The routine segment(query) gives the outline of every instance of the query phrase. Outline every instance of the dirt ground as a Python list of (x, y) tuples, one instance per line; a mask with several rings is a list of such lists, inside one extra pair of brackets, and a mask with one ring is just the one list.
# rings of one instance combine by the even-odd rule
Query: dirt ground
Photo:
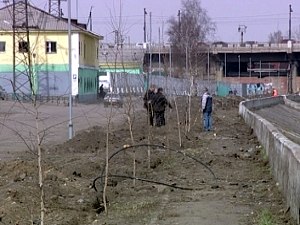
[[(241, 99), (233, 97), (227, 98), (214, 98), (213, 132), (202, 132), (202, 120), (199, 111), (199, 99), (192, 98), (190, 128), (187, 123), (188, 105), (186, 96), (172, 99), (173, 109), (166, 112), (167, 122), (166, 127), (148, 127), (145, 109), (138, 109), (131, 118), (132, 124), (132, 136), (124, 113), (125, 120), (111, 126), (107, 132), (108, 126), (96, 126), (79, 133), (73, 139), (62, 144), (44, 147), (43, 162), (45, 198), (45, 224), (58, 225), (121, 225), (171, 225), (229, 225), (238, 224), (242, 225), (259, 224), (262, 215), (272, 214), (275, 224), (293, 225), (297, 223), (289, 217), (289, 211), (276, 183), (272, 178), (269, 166), (263, 150), (252, 131), (238, 114), (238, 105)], [(16, 155), (14, 160), (0, 161), (0, 224), (9, 224), (20, 225), (39, 224), (40, 193), (38, 183), (37, 156), (29, 152)], [(103, 186), (102, 177), (104, 173), (106, 150), (111, 157), (108, 165), (109, 175), (108, 186), (106, 190), (108, 213), (103, 212), (102, 194)], [(128, 109), (126, 104), (123, 109), (118, 109), (117, 114), (123, 113)], [(137, 104), (142, 105), (141, 98)], [(135, 175), (132, 171), (135, 166)], [(176, 105), (179, 109), (177, 115)]]

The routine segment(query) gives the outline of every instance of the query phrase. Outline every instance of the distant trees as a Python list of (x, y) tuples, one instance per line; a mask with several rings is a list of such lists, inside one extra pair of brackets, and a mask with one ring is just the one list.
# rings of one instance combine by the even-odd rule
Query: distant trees
[(293, 36), (298, 42), (300, 39), (300, 25), (299, 28), (294, 31)]
[(271, 43), (279, 43), (284, 39), (283, 36), (282, 32), (279, 30), (277, 31), (276, 31), (272, 33), (269, 34), (268, 38), (268, 42)]
[[(282, 31), (279, 30), (269, 34), (268, 38), (268, 42), (271, 43), (282, 43), (282, 41), (286, 41), (288, 38), (285, 34), (285, 37), (282, 32)], [(298, 41), (300, 40), (300, 29), (294, 29), (292, 33), (292, 39)]]
[(213, 34), (215, 30), (215, 25), (211, 19), (208, 15), (206, 10), (203, 7), (202, 9), (200, 0), (182, 0), (182, 10), (178, 11), (178, 19), (172, 17), (168, 20), (169, 26), (167, 33), (169, 40), (172, 45), (172, 50), (174, 57), (173, 64), (180, 68), (189, 68), (189, 72), (193, 70), (192, 65), (197, 65), (201, 64), (201, 59), (199, 62), (199, 54), (200, 50), (204, 48), (206, 49), (208, 48), (205, 44), (209, 36)]

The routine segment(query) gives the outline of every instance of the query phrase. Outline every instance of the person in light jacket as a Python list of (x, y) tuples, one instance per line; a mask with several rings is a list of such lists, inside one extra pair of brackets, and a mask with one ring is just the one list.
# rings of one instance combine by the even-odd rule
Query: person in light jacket
[(203, 115), (203, 121), (204, 131), (208, 131), (212, 130), (212, 108), (213, 103), (212, 101), (212, 97), (208, 91), (208, 90), (206, 87), (204, 90), (204, 94), (202, 95), (201, 104), (202, 111)]

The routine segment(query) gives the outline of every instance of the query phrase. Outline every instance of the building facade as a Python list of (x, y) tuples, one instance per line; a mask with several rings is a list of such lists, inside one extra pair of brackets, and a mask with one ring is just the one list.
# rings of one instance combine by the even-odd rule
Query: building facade
[(274, 87), (280, 95), (283, 95), (293, 93), (299, 93), (300, 89), (300, 43), (291, 41), (287, 43), (259, 43), (255, 42), (251, 43), (220, 43), (211, 45), (212, 58), (217, 68), (217, 81), (224, 84), (219, 87), (219, 91), (222, 91), (222, 95), (226, 94), (229, 90), (234, 88), (238, 89), (239, 94), (246, 97), (268, 95), (270, 96)]
[[(98, 87), (99, 49), (99, 41), (103, 38), (87, 30), (84, 25), (80, 24), (73, 20), (71, 24), (71, 74), (69, 71), (69, 49), (68, 20), (63, 18), (57, 17), (50, 14), (23, 1), (19, 1), (13, 5), (9, 5), (0, 9), (0, 85), (4, 88), (7, 93), (12, 93), (22, 95), (30, 95), (34, 93), (41, 96), (65, 96), (71, 94), (84, 101), (89, 100), (96, 99)], [(27, 16), (22, 17), (13, 13), (16, 8), (23, 9)]]

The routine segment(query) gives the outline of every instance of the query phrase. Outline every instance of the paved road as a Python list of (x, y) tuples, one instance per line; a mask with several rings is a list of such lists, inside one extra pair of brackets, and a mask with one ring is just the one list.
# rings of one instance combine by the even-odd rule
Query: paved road
[[(28, 103), (21, 104), (17, 102), (4, 101), (0, 101), (0, 160), (11, 158), (13, 153), (20, 152), (32, 148), (33, 144), (36, 139), (36, 128), (35, 111), (32, 105)], [(45, 104), (38, 107), (39, 117), (39, 130), (45, 131), (42, 144), (47, 144), (62, 143), (68, 139), (69, 107), (64, 105)], [(72, 107), (72, 118), (74, 134), (94, 126), (101, 126), (105, 125), (110, 114), (110, 108), (104, 108), (102, 104), (77, 104)], [(124, 110), (127, 108), (125, 103), (125, 108), (119, 109), (113, 107), (112, 114), (112, 125), (120, 122), (125, 117)]]
[(289, 107), (283, 104), (279, 104), (268, 108), (263, 108), (259, 110), (255, 111), (255, 113), (256, 113), (270, 122), (274, 125), (288, 138), (298, 144), (300, 144), (300, 111), (296, 109), (292, 108)]

